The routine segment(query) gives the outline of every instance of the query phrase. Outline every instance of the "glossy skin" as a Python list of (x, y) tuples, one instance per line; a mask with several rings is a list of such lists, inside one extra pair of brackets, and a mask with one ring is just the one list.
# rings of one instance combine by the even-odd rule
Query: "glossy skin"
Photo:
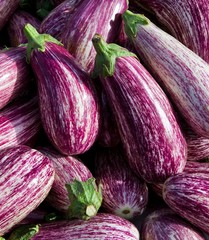
[(0, 237), (6, 233), (14, 226), (22, 220), (31, 212), (38, 207), (38, 206), (46, 197), (51, 187), (54, 180), (54, 171), (53, 166), (50, 160), (39, 152), (23, 145), (19, 145), (14, 147), (5, 149), (0, 152), (0, 189), (1, 193), (0, 198)]
[(165, 94), (146, 69), (142, 66), (138, 60), (132, 57), (120, 57), (116, 59), (114, 75), (111, 77), (101, 78), (102, 83), (110, 100), (111, 104), (117, 123), (123, 145), (130, 165), (134, 172), (148, 182), (162, 182), (170, 176), (183, 171), (186, 162), (187, 146), (170, 104)]
[(31, 53), (31, 65), (35, 74), (37, 79), (40, 110), (42, 123), (45, 131), (48, 137), (51, 142), (59, 152), (65, 155), (75, 155), (80, 154), (88, 150), (93, 144), (98, 134), (99, 122), (99, 114), (97, 98), (94, 87), (88, 74), (81, 69), (79, 65), (71, 55), (63, 47), (56, 44), (46, 42), (45, 51), (41, 52), (36, 49)]
[(112, 42), (116, 39), (121, 21), (120, 15), (128, 9), (128, 4), (126, 0), (117, 1), (101, 0), (97, 1), (91, 0), (84, 0), (70, 19), (62, 36), (62, 41), (64, 45), (67, 49), (78, 61), (85, 70), (89, 72), (93, 69), (96, 52), (91, 41), (95, 33), (102, 35), (104, 39), (108, 42)]
[(139, 233), (137, 229), (133, 224), (126, 220), (114, 215), (101, 213), (99, 213), (94, 217), (87, 221), (83, 220), (61, 221), (52, 223), (44, 224), (40, 225), (40, 230), (35, 236), (30, 239), (33, 240), (44, 240), (48, 239), (55, 240), (59, 239), (62, 240), (69, 240), (67, 239), (76, 240), (87, 240), (85, 239), (100, 240), (139, 240)]

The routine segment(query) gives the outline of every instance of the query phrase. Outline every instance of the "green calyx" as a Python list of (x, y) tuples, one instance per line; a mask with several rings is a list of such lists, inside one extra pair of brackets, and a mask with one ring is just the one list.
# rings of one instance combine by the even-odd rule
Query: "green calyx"
[(96, 183), (95, 182), (95, 178), (89, 178), (88, 180), (84, 182), (76, 180), (69, 184), (66, 184), (66, 189), (67, 187), (70, 203), (70, 205), (68, 209), (67, 218), (76, 218), (80, 219), (87, 220), (96, 215), (102, 203), (102, 195), (101, 186), (97, 187)]
[(34, 49), (38, 49), (39, 51), (44, 52), (45, 50), (45, 43), (47, 42), (51, 42), (59, 45), (63, 45), (61, 43), (50, 35), (48, 34), (39, 34), (35, 28), (30, 24), (26, 24), (24, 28), (24, 33), (28, 41), (27, 48), (27, 61), (30, 62), (30, 59), (31, 53)]
[(1, 237), (0, 236), (0, 240), (5, 240), (5, 238)]
[(136, 37), (137, 30), (137, 26), (138, 24), (143, 25), (148, 25), (150, 21), (148, 18), (147, 18), (142, 14), (135, 14), (132, 12), (128, 10), (126, 10), (122, 15), (125, 27), (125, 31), (128, 37), (133, 38), (131, 37)]
[(30, 240), (34, 235), (35, 237), (35, 234), (39, 232), (39, 225), (37, 224), (32, 224), (28, 225), (24, 225), (20, 227), (15, 230), (12, 233), (9, 237), (8, 240)]
[(95, 49), (97, 53), (95, 60), (95, 62), (94, 69), (92, 73), (92, 77), (95, 78), (99, 76), (105, 77), (110, 76), (112, 76), (114, 73), (116, 59), (119, 57), (131, 56), (136, 57), (136, 55), (135, 54), (120, 46), (116, 44), (112, 43), (109, 44), (105, 42), (101, 35), (97, 34), (95, 34), (92, 40)]

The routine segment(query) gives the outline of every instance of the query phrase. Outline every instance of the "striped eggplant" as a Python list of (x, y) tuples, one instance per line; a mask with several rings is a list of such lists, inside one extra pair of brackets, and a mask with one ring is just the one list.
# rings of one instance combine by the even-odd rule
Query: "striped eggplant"
[(2, 29), (9, 19), (13, 13), (14, 13), (18, 6), (20, 0), (0, 0), (0, 30)]
[(59, 221), (40, 225), (39, 232), (32, 237), (31, 240), (44, 240), (48, 239), (53, 240), (66, 240), (68, 239), (73, 240), (85, 240), (89, 239), (94, 240), (115, 240), (113, 239), (122, 240), (139, 240), (139, 233), (136, 227), (132, 223), (127, 220), (114, 215), (102, 213), (98, 213), (96, 216), (87, 221), (81, 220), (63, 221)]
[(39, 34), (29, 23), (25, 27), (25, 31), (26, 35), (29, 40), (28, 47), (28, 55), (33, 70), (36, 76), (38, 88), (41, 118), (43, 127), (49, 139), (58, 151), (65, 155), (75, 155), (80, 154), (88, 150), (93, 144), (97, 137), (99, 125), (99, 115), (97, 95), (89, 75), (81, 69), (79, 64), (75, 60), (67, 51), (63, 46), (58, 45), (59, 43), (49, 35), (43, 34)]
[(22, 145), (11, 147), (0, 151), (0, 210), (1, 208), (0, 217), (0, 237), (6, 233), (14, 226), (22, 220), (40, 204), (46, 197), (51, 187), (54, 180), (54, 171), (53, 166), (50, 160), (45, 156), (36, 150), (32, 149), (29, 147)]
[(208, 31), (209, 17), (208, 13), (209, 11), (209, 2), (206, 0), (184, 0), (180, 1), (176, 0), (172, 1), (168, 0), (131, 0), (137, 5), (147, 10), (155, 16), (160, 24), (172, 35), (189, 48), (202, 58), (209, 63), (209, 29)]
[(41, 33), (45, 33), (49, 34), (59, 40), (61, 40), (61, 36), (64, 28), (65, 28), (65, 26), (71, 17), (71, 16), (83, 0), (66, 0), (63, 2), (51, 11), (47, 17), (43, 20), (40, 26), (39, 31)]
[(87, 72), (89, 72), (93, 69), (94, 61), (96, 53), (92, 44), (91, 39), (95, 33), (100, 33), (107, 42), (112, 42), (116, 39), (121, 22), (121, 14), (125, 12), (128, 8), (128, 4), (127, 0), (114, 1), (110, 0), (83, 0), (68, 22), (64, 30), (61, 38), (64, 45), (67, 49), (78, 61)]
[(209, 233), (209, 197), (208, 199), (209, 191), (209, 177), (208, 173), (202, 172), (195, 173), (191, 172), (192, 173), (182, 173), (168, 178), (165, 182), (163, 188), (163, 198), (169, 207), (181, 216), (187, 220), (191, 223), (207, 233)]
[(102, 148), (97, 151), (95, 158), (95, 176), (97, 180), (98, 184), (100, 184), (102, 188), (103, 201), (102, 204), (103, 209), (108, 212), (119, 216), (127, 219), (131, 219), (143, 213), (147, 205), (148, 201), (148, 189), (146, 183), (135, 175), (128, 165), (121, 147), (114, 148)]
[(115, 44), (107, 44), (100, 35), (96, 34), (93, 39), (93, 43), (97, 52), (94, 71), (92, 75), (95, 76), (100, 75), (100, 79), (108, 97), (109, 101), (117, 122), (120, 135), (127, 157), (129, 163), (134, 172), (148, 182), (162, 182), (172, 175), (182, 172), (186, 163), (187, 147), (186, 142), (176, 119), (170, 103), (167, 97), (157, 83), (139, 61), (135, 58), (133, 54), (125, 49)]
[(7, 26), (7, 32), (9, 37), (10, 45), (14, 47), (16, 47), (19, 45), (27, 42), (27, 40), (24, 34), (23, 30), (24, 26), (28, 23), (32, 24), (36, 29), (39, 29), (40, 23), (40, 21), (28, 12), (21, 10), (17, 10), (12, 16), (9, 20)]
[(22, 46), (21, 47), (11, 48), (0, 51), (0, 109), (1, 109), (14, 99), (26, 89), (30, 84), (32, 76), (28, 65), (26, 62), (26, 47)]
[[(93, 177), (89, 169), (82, 163), (78, 157), (64, 156), (60, 154), (50, 147), (39, 147), (38, 150), (48, 157), (52, 162), (54, 166), (55, 172), (55, 179), (52, 187), (46, 199), (47, 202), (53, 207), (59, 211), (68, 214), (67, 218), (71, 218), (69, 208), (72, 203), (69, 198), (67, 189), (66, 184), (69, 184), (75, 180), (75, 179), (84, 182)], [(79, 209), (79, 217), (83, 217), (87, 214)], [(91, 203), (96, 200), (91, 198), (91, 202), (87, 202), (86, 209)], [(97, 189), (95, 189), (94, 193), (97, 198), (97, 192), (96, 194)], [(101, 202), (99, 202), (99, 207), (101, 206)], [(98, 198), (95, 199), (98, 201)]]
[(38, 136), (39, 132), (41, 128), (41, 121), (38, 103), (38, 98), (39, 97), (35, 96), (29, 99), (27, 98), (18, 99), (20, 100), (11, 103), (1, 110), (0, 111), (0, 150), (1, 150), (7, 147), (18, 145), (27, 145), (32, 146), (35, 142)]
[(193, 226), (183, 219), (170, 209), (168, 208), (164, 208), (152, 212), (146, 217), (142, 225), (141, 234), (141, 240), (151, 240), (149, 239), (158, 240), (163, 240), (161, 239), (168, 240), (174, 239), (177, 240), (205, 240), (205, 239), (202, 233)]
[(202, 136), (209, 137), (209, 88), (208, 80), (209, 76), (209, 64), (176, 39), (158, 27), (142, 14), (134, 14), (127, 10), (123, 17), (125, 24), (126, 33), (134, 44), (135, 48), (149, 71), (167, 92), (187, 123), (192, 129), (196, 133)]

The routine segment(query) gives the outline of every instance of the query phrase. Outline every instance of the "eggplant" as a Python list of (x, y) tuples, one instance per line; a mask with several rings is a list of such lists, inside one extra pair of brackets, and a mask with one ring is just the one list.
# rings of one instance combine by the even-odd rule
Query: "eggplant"
[(186, 173), (178, 174), (167, 179), (164, 184), (163, 189), (163, 199), (171, 209), (197, 227), (209, 234), (209, 203), (208, 199), (209, 191), (208, 184), (209, 186), (209, 178), (208, 173), (204, 173), (200, 172), (196, 173), (190, 172), (192, 173)]
[(207, 138), (209, 135), (209, 117), (208, 113), (209, 97), (209, 87), (208, 83), (209, 71), (209, 64), (176, 39), (158, 27), (142, 14), (134, 14), (127, 10), (123, 16), (126, 32), (130, 39), (133, 43), (136, 50), (143, 62), (145, 66), (164, 89), (171, 99), (187, 123), (195, 133)]
[(0, 109), (1, 109), (9, 103), (20, 95), (26, 89), (27, 89), (31, 82), (32, 76), (30, 68), (26, 62), (26, 47), (24, 46), (20, 46), (22, 47), (18, 47), (6, 49), (0, 51)]
[(101, 185), (103, 198), (102, 206), (105, 211), (119, 216), (128, 219), (132, 219), (136, 216), (141, 215), (144, 211), (147, 205), (148, 201), (148, 191), (147, 184), (142, 180), (137, 177), (129, 167), (124, 155), (123, 150), (120, 146), (115, 148), (106, 148), (98, 149), (97, 153), (95, 157), (95, 176), (99, 185)]
[(52, 1), (55, 7), (56, 6), (57, 6), (64, 2), (66, 0), (52, 0)]
[(38, 206), (46, 197), (51, 187), (54, 180), (54, 169), (52, 164), (50, 160), (45, 156), (36, 150), (32, 149), (29, 147), (22, 145), (11, 147), (0, 151), (0, 193), (1, 191), (0, 200), (0, 236), (1, 236), (8, 232), (11, 228), (17, 224), (22, 220), (31, 212), (38, 207)]
[(177, 215), (175, 212), (168, 208), (164, 208), (162, 209), (156, 210), (149, 214), (145, 219), (142, 224), (141, 235), (141, 239), (144, 240), (148, 240), (152, 239), (157, 240), (169, 240), (173, 238), (174, 235), (176, 240), (205, 240), (205, 237), (203, 235), (199, 230)]
[(104, 240), (111, 240), (115, 239), (120, 240), (139, 240), (139, 233), (136, 227), (129, 221), (114, 215), (102, 213), (98, 213), (96, 216), (87, 221), (83, 220), (59, 221), (40, 225), (39, 232), (34, 235), (30, 240), (47, 240), (45, 239), (58, 240), (56, 239), (64, 240), (68, 239), (75, 240), (82, 240), (86, 239), (97, 240), (97, 239)]
[[(55, 179), (52, 187), (46, 199), (47, 202), (53, 207), (64, 214), (67, 218), (71, 218), (76, 216), (72, 216), (72, 212), (71, 208), (75, 206), (74, 202), (79, 200), (69, 199), (72, 196), (68, 196), (68, 187), (75, 179), (84, 183), (90, 181), (89, 179), (93, 178), (93, 177), (90, 171), (81, 161), (78, 157), (64, 156), (60, 154), (51, 147), (39, 147), (38, 150), (48, 157), (52, 162), (54, 166), (55, 172)], [(80, 218), (86, 218), (86, 209), (90, 206), (95, 206), (96, 210), (92, 215), (96, 214), (102, 202), (102, 197), (99, 191), (98, 193), (94, 181), (92, 186), (89, 185), (89, 188), (93, 186), (93, 190), (91, 194), (95, 197), (90, 198), (90, 202), (89, 198), (85, 204), (84, 208), (79, 207), (79, 203), (77, 202), (76, 204), (77, 209), (75, 209), (76, 215)], [(84, 191), (84, 194), (87, 195), (88, 191)], [(82, 194), (81, 189), (79, 194)]]
[(121, 14), (125, 12), (128, 8), (128, 4), (127, 0), (116, 1), (108, 0), (83, 0), (77, 9), (70, 18), (65, 28), (62, 35), (61, 40), (65, 47), (78, 61), (85, 70), (89, 72), (93, 69), (94, 61), (96, 53), (92, 44), (91, 40), (96, 32), (97, 33), (101, 34), (107, 42), (113, 42), (116, 38), (119, 32), (119, 28), (121, 23)]
[(11, 17), (8, 22), (7, 27), (7, 32), (9, 37), (10, 45), (14, 47), (16, 47), (19, 45), (27, 42), (27, 40), (24, 34), (23, 30), (24, 26), (28, 23), (32, 24), (36, 29), (39, 29), (40, 23), (40, 21), (28, 12), (21, 10), (17, 10)]
[(65, 26), (71, 17), (71, 16), (76, 9), (83, 0), (65, 0), (59, 5), (50, 12), (46, 18), (45, 17), (41, 24), (39, 30), (40, 33), (45, 33), (49, 34), (55, 38), (59, 40), (61, 40), (61, 36), (64, 28), (65, 28)]
[(176, 0), (172, 1), (168, 0), (133, 0), (135, 4), (146, 10), (151, 14), (153, 14), (161, 25), (173, 36), (190, 49), (202, 58), (209, 63), (209, 33), (208, 29), (209, 19), (208, 13), (209, 9), (209, 5), (208, 1), (204, 0), (199, 1), (195, 0), (186, 0), (180, 1)]
[[(44, 35), (39, 34), (29, 23), (25, 27), (25, 31), (26, 35), (29, 40), (28, 47), (28, 58), (37, 80), (37, 84), (41, 118), (43, 127), (49, 139), (54, 146), (61, 154), (68, 155), (75, 155), (83, 153), (91, 147), (95, 141), (98, 133), (99, 125), (99, 113), (97, 96), (91, 78), (86, 72), (82, 70), (80, 66), (70, 53), (62, 46), (58, 45), (60, 43), (49, 35), (43, 34)], [(39, 42), (37, 46), (37, 41)]]
[(19, 0), (0, 0), (0, 30), (2, 29), (7, 22), (11, 16), (15, 11), (18, 8)]
[(0, 150), (11, 146), (20, 145), (24, 145), (33, 146), (36, 140), (41, 129), (41, 121), (38, 102), (38, 98), (39, 97), (35, 96), (31, 98), (22, 98), (17, 101), (11, 103), (2, 109), (0, 111)]
[(170, 176), (182, 172), (186, 163), (187, 151), (187, 147), (186, 142), (175, 116), (171, 105), (167, 97), (158, 84), (138, 60), (134, 57), (135, 55), (123, 48), (115, 44), (108, 44), (96, 33), (92, 41), (97, 52), (95, 63), (95, 67), (92, 76), (94, 77), (99, 75), (104, 89), (108, 97), (109, 102), (117, 122), (121, 140), (130, 166), (137, 175), (148, 182), (163, 182)]

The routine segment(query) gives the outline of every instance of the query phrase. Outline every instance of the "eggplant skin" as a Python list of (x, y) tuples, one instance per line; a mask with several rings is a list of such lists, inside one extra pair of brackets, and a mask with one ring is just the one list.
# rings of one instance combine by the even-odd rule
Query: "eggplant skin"
[(136, 227), (129, 221), (114, 215), (110, 214), (103, 213), (99, 213), (94, 217), (93, 217), (87, 221), (83, 220), (62, 221), (43, 224), (39, 228), (40, 230), (35, 236), (30, 239), (33, 240), (49, 240), (47, 239), (55, 240), (59, 239), (60, 240), (64, 240), (68, 239), (73, 240), (85, 240), (89, 239), (94, 240), (116, 240), (114, 239), (121, 240), (139, 240), (139, 233)]
[(163, 199), (171, 209), (197, 227), (209, 234), (209, 203), (208, 199), (209, 191), (209, 178), (208, 173), (198, 172), (200, 173), (186, 173), (178, 174), (175, 176), (168, 178), (165, 182), (163, 188)]
[(135, 173), (149, 183), (164, 182), (168, 177), (176, 174), (182, 172), (186, 163), (187, 153), (187, 147), (186, 142), (179, 126), (168, 98), (157, 83), (139, 61), (133, 57), (118, 57), (116, 60), (114, 75), (111, 77), (101, 78), (101, 80), (109, 99), (117, 122), (121, 140), (126, 153), (129, 164)]
[(19, 47), (11, 48), (6, 50), (2, 50), (0, 53), (0, 109), (1, 109), (17, 97), (28, 87), (31, 82), (32, 75), (30, 69), (30, 68), (26, 62), (26, 47), (21, 46), (23, 47)]
[(193, 226), (183, 219), (170, 209), (168, 208), (164, 208), (162, 209), (156, 210), (148, 215), (145, 219), (142, 224), (141, 233), (141, 239), (144, 240), (148, 240), (152, 239), (157, 240), (170, 240), (174, 235), (176, 240), (202, 240), (206, 239), (204, 237), (199, 230)]
[(20, 222), (31, 212), (38, 207), (38, 206), (46, 197), (51, 187), (54, 180), (54, 169), (52, 164), (50, 160), (45, 156), (36, 150), (32, 149), (29, 147), (22, 145), (4, 149), (0, 151), (0, 193), (1, 191), (0, 200), (0, 237), (6, 233), (14, 226)]
[(45, 51), (41, 52), (36, 49), (31, 53), (31, 65), (37, 79), (39, 102), (41, 118), (43, 127), (49, 139), (54, 146), (61, 154), (68, 155), (75, 155), (83, 153), (91, 147), (95, 141), (99, 130), (99, 110), (97, 96), (92, 81), (87, 73), (81, 69), (79, 64), (75, 60), (63, 47), (56, 44), (47, 42), (45, 45)]
[(19, 0), (0, 0), (0, 31), (6, 23), (17, 8), (19, 3)]

